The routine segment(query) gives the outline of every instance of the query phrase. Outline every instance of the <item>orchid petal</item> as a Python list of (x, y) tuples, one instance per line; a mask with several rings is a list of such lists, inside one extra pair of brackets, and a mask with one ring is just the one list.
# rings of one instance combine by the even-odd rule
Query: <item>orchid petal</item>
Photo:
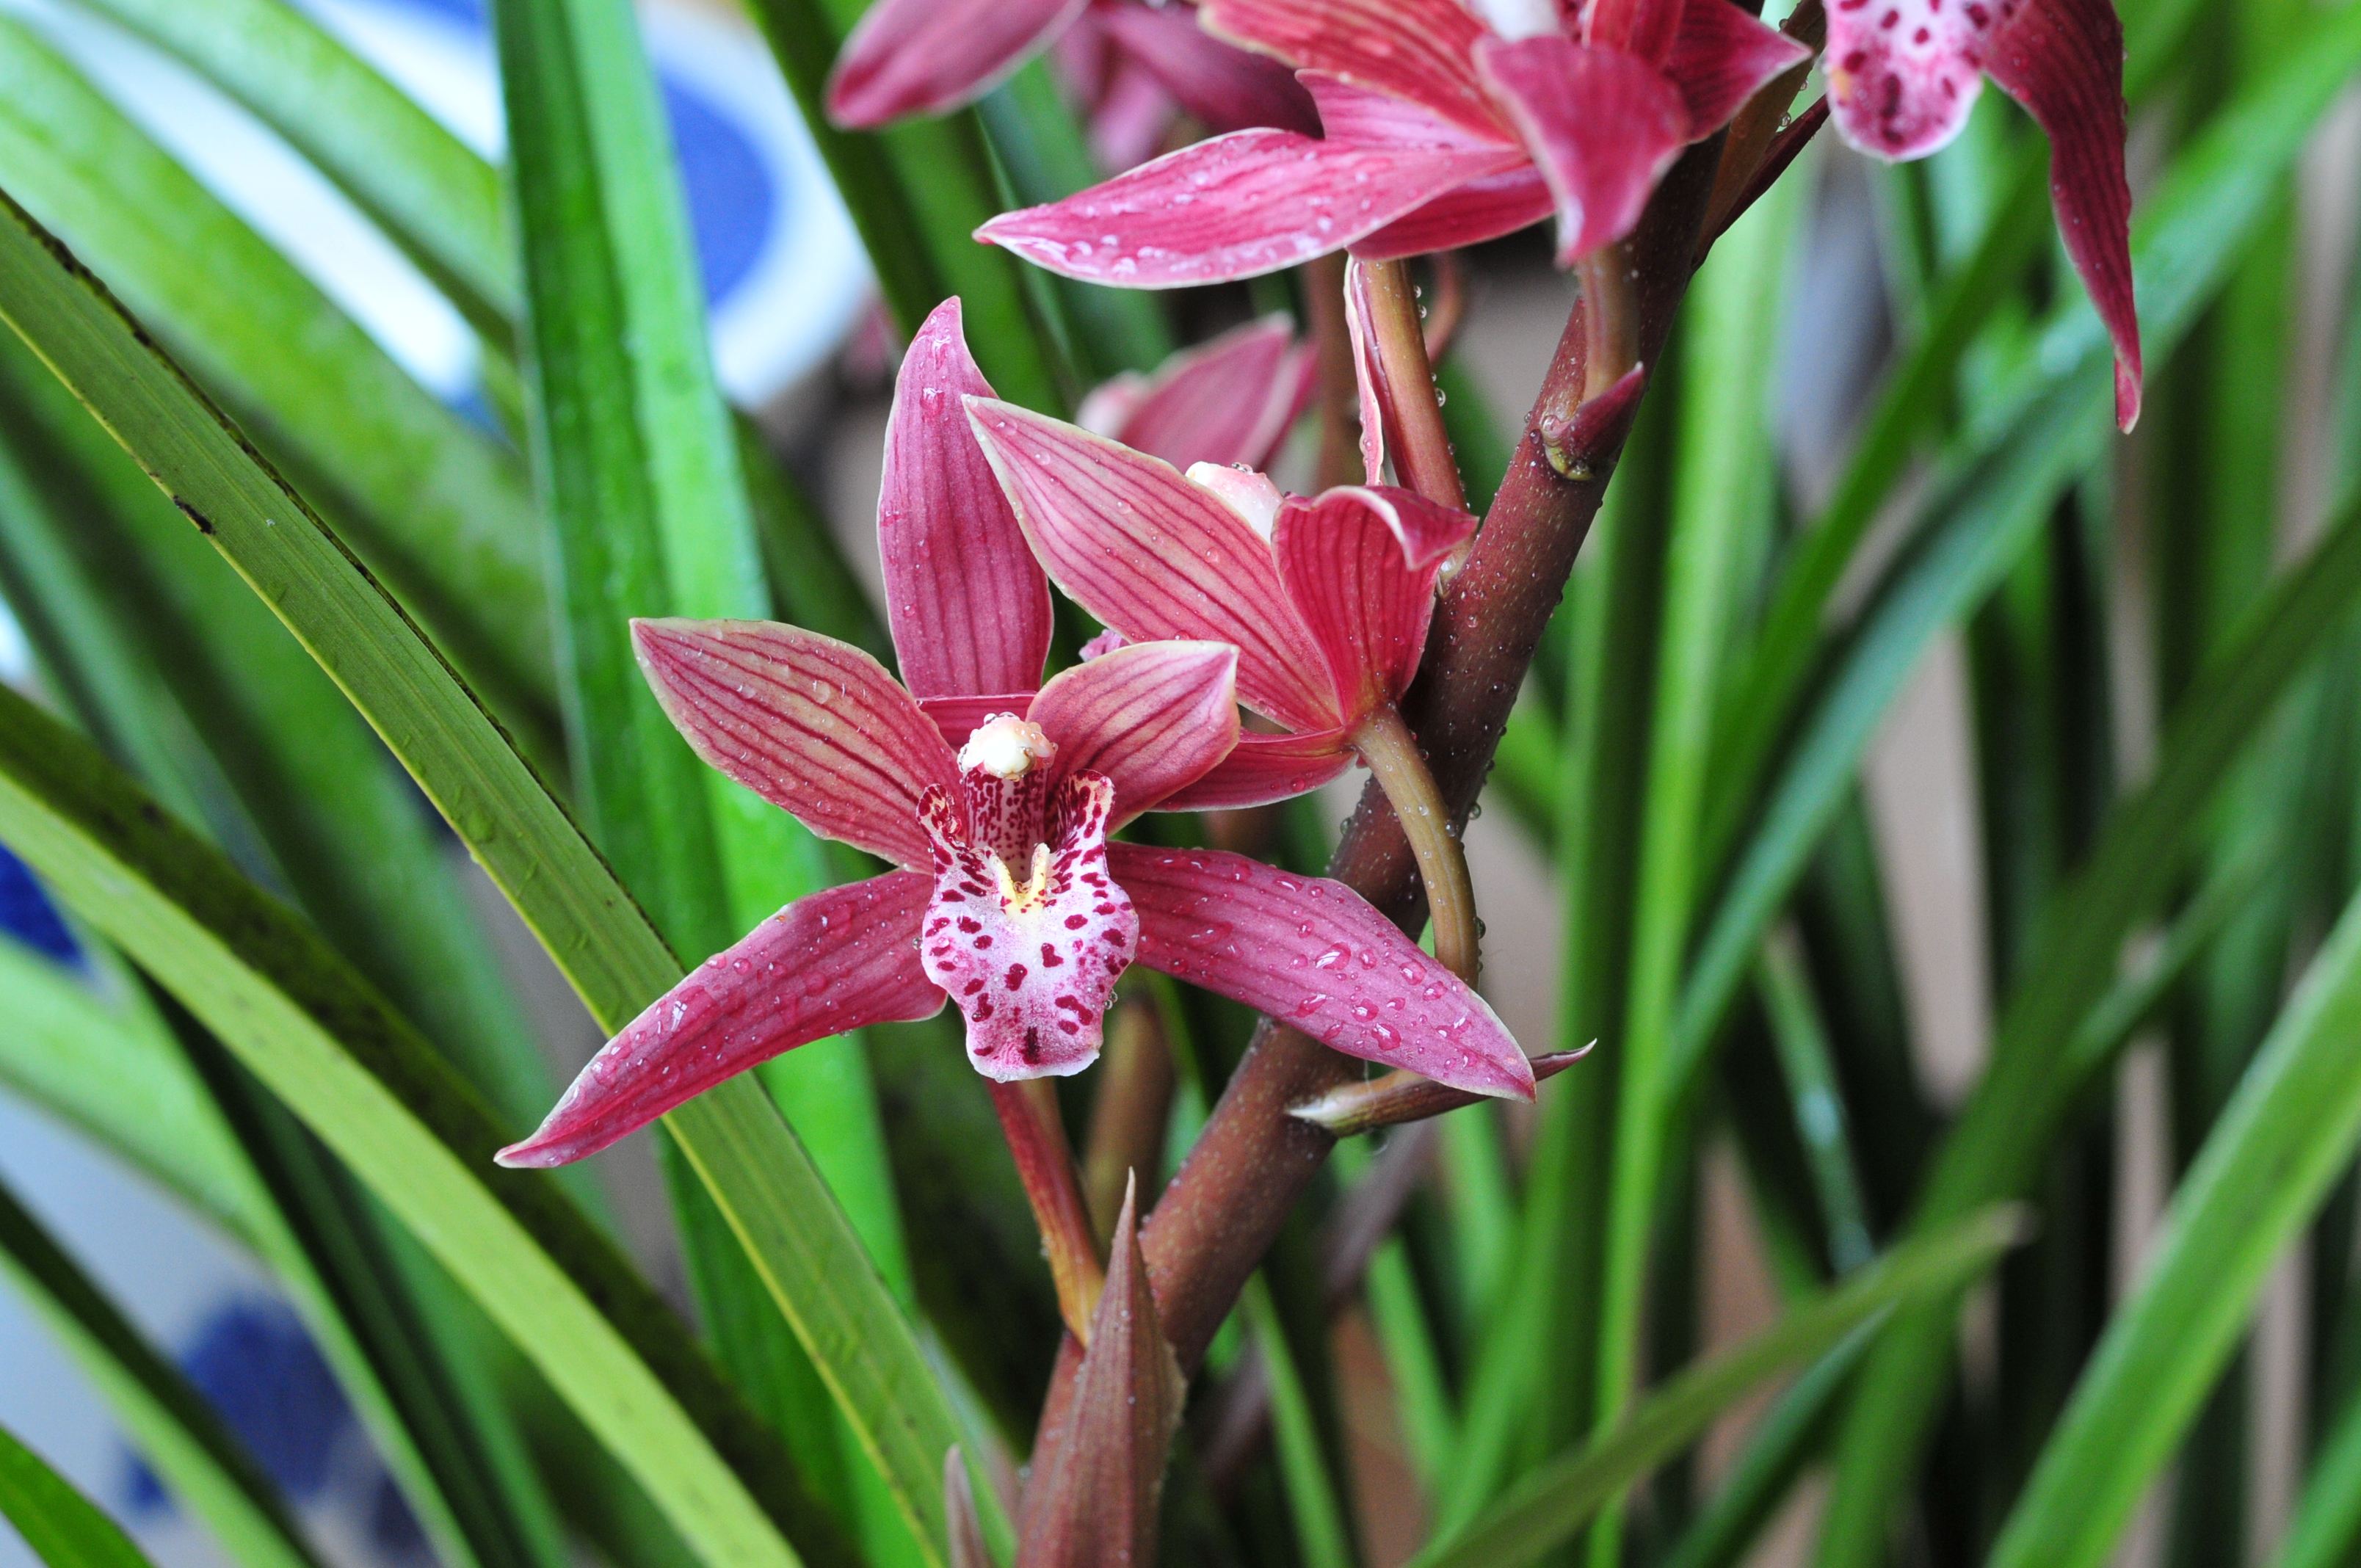
[(1103, 622), (1137, 641), (1174, 639), (1226, 641), (1238, 649), (1237, 685), (1241, 702), (1291, 729), (1332, 727), (1339, 720), (1323, 656), (1287, 599), (1268, 544), (1229, 507), (1163, 462), (1059, 421), (1004, 403), (977, 399), (968, 404), (981, 441), (1012, 501), (1035, 553), (1064, 592)]
[(1687, 108), (1676, 89), (1655, 69), (1631, 54), (1578, 45), (1562, 36), (1514, 41), (1487, 40), (1477, 50), (1478, 62), (1499, 100), (1519, 125), (1556, 202), (1560, 230), (1557, 259), (1562, 267), (1631, 231), (1661, 176), (1688, 141)]
[(1416, 101), (1367, 87), (1347, 78), (1318, 71), (1304, 71), (1300, 78), (1317, 109), (1322, 132), (1328, 139), (1347, 142), (1444, 148), (1493, 148), (1514, 144), (1509, 126), (1496, 120), (1475, 130)]
[(1028, 690), (1021, 692), (922, 698), (917, 705), (935, 724), (939, 734), (954, 752), (966, 742), (975, 729), (995, 714), (1024, 714), (1036, 694)]
[(1358, 757), (1343, 727), (1294, 734), (1242, 733), (1235, 749), (1203, 778), (1167, 797), (1158, 808), (1171, 811), (1227, 809), (1268, 804), (1303, 795), (1344, 773)]
[(1623, 53), (1653, 66), (1663, 66), (1671, 52), (1689, 5), (1702, 0), (1588, 0), (1582, 16), (1581, 43), (1586, 47)]
[(1093, 99), (1087, 120), (1090, 149), (1099, 168), (1114, 171), (1126, 170), (1158, 155), (1179, 108), (1161, 81), (1137, 60), (1126, 57), (1110, 75), (1105, 89)]
[(928, 841), (917, 820), (917, 802), (928, 784), (959, 784), (955, 758), (931, 720), (873, 658), (861, 650), (792, 626), (756, 621), (634, 620), (633, 643), (642, 671), (675, 726), (708, 763), (789, 812), (812, 830), (913, 868), (929, 863)]
[(1114, 823), (1117, 827), (1202, 777), (1233, 750), (1240, 732), (1235, 696), (1236, 650), (1218, 642), (1149, 641), (1128, 644), (1064, 671), (1046, 684), (1026, 715), (1057, 744), (1053, 778), (1086, 772), (1108, 777), (1114, 786)]
[(1307, 348), (1298, 346), (1290, 319), (1280, 314), (1246, 324), (1166, 361), (1149, 381), (1131, 383), (1127, 406), (1112, 424), (1101, 422), (1115, 410), (1113, 397), (1086, 403), (1078, 423), (1184, 469), (1196, 462), (1264, 466), (1309, 401), (1313, 387), (1313, 358)]
[(1113, 873), (1129, 894), (1140, 918), (1139, 962), (1257, 1009), (1344, 1054), (1416, 1071), (1449, 1086), (1490, 1095), (1532, 1098), (1535, 1084), (1527, 1058), (1486, 1003), (1344, 883), (1326, 879), (1298, 877), (1238, 855), (1209, 850), (1179, 851), (1117, 843), (1111, 853)]
[(1270, 54), (1300, 69), (1325, 72), (1424, 106), (1471, 129), (1499, 137), (1505, 130), (1475, 73), (1471, 53), (1487, 29), (1458, 0), (1202, 0), (1199, 16), (1206, 30), (1249, 49)]
[(1088, 0), (877, 0), (855, 26), (832, 71), (827, 87), (827, 114), (839, 126), (866, 129), (908, 115), (940, 113), (974, 100), (1044, 45), (1082, 11)]
[(1256, 534), (1268, 542), (1285, 496), (1267, 474), (1250, 469), (1200, 462), (1188, 467), (1185, 477), (1192, 484), (1213, 495), (1248, 524)]
[(1827, 46), (1823, 58), (1834, 120), (1844, 139), (1858, 149), (1891, 161), (1924, 158), (1946, 145), (1960, 132), (1982, 87), (1982, 76), (1996, 0), (1839, 0), (1828, 7)]
[(1727, 0), (1688, 0), (1664, 70), (1687, 105), (1689, 139), (1696, 140), (1723, 127), (1754, 94), (1780, 74), (1811, 59), (1811, 50), (1800, 41), (1763, 23)]
[(955, 297), (940, 303), (920, 327), (902, 362), (887, 431), (877, 522), (889, 623), (904, 682), (920, 698), (1031, 689), (1039, 683), (1053, 631), (1051, 595), (967, 422), (961, 397), (993, 395), (963, 340), (961, 303)]
[(1354, 256), (1368, 261), (1389, 260), (1472, 246), (1518, 232), (1552, 217), (1556, 203), (1541, 171), (1527, 161), (1515, 168), (1465, 183), (1349, 247)]
[(917, 940), (931, 880), (914, 872), (898, 872), (799, 899), (763, 923), (736, 945), (705, 961), (609, 1041), (583, 1069), (531, 1138), (499, 1152), (501, 1166), (535, 1168), (562, 1165), (594, 1154), (713, 1085), (797, 1046), (872, 1024), (929, 1018), (942, 1007), (945, 994), (920, 970)]
[(1281, 509), (1272, 540), (1282, 583), (1328, 658), (1347, 726), (1401, 696), (1418, 669), (1433, 614), (1434, 581), (1444, 559), (1475, 532), (1474, 517), (1399, 488), (1350, 487), (1332, 489), (1312, 499), (1291, 499)]
[(2128, 238), (2131, 203), (2125, 170), (2125, 113), (2121, 80), (2125, 53), (2121, 23), (2109, 0), (2020, 0), (2004, 16), (1983, 62), (1995, 82), (2031, 113), (2052, 142), (2051, 192), (2059, 235), (2115, 345), (2117, 422), (2127, 432), (2137, 420), (2141, 400), (2142, 360)]
[(1187, 5), (1124, 4), (1103, 5), (1093, 14), (1131, 60), (1152, 76), (1196, 120), (1216, 133), (1262, 126), (1313, 135), (1320, 126), (1311, 97), (1286, 66), (1214, 38), (1202, 29)]
[(1000, 1081), (1075, 1073), (1096, 1057), (1112, 989), (1137, 946), (1138, 922), (1127, 894), (1109, 878), (1105, 839), (1115, 788), (1104, 776), (1082, 772), (1067, 776), (1051, 795), (1050, 838), (1029, 867), (1007, 867), (985, 848), (971, 843), (951, 794), (931, 789), (922, 807), (934, 854), (935, 889), (927, 905), (918, 957), (927, 975), (950, 995), (966, 1019), (969, 1059), (980, 1073)]
[(1487, 149), (1372, 146), (1311, 139), (1290, 132), (1255, 128), (1193, 144), (1056, 203), (1004, 214), (978, 228), (976, 238), (1004, 247), (1054, 273), (1116, 286), (1156, 289), (1235, 280), (1276, 271), (1352, 244), (1455, 187), (1520, 162), (1524, 155), (1510, 146)]

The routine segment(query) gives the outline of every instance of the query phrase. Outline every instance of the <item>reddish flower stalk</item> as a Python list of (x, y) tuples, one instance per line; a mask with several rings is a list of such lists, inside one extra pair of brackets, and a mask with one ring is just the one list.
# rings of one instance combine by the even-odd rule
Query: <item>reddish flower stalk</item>
[(991, 1096), (1045, 1245), (1062, 1319), (1069, 1332), (1089, 1343), (1091, 1321), (1104, 1280), (1104, 1264), (1082, 1191), (1074, 1160), (1054, 1091), (1046, 1080), (991, 1083)]
[(1376, 484), (1389, 452), (1401, 483), (1432, 501), (1457, 511), (1466, 510), (1466, 495), (1443, 420), (1416, 291), (1405, 262), (1397, 260), (1364, 263), (1355, 259), (1346, 268), (1347, 320), (1355, 349), (1362, 411), (1362, 444), (1367, 480)]
[[(1513, 700), (1598, 506), (1617, 453), (1614, 444), (1596, 449), (1583, 478), (1567, 478), (1546, 455), (1537, 427), (1547, 411), (1562, 406), (1585, 379), (1586, 325), (1577, 304), (1536, 402), (1515, 460), (1487, 517), (1467, 565), (1445, 592), (1422, 675), (1404, 701), (1405, 715), (1426, 749), (1447, 806), (1463, 819), (1482, 784)], [(1297, 1033), (1266, 1020), (1186, 1162), (1142, 1229), (1141, 1246), (1154, 1283), (1159, 1317), (1185, 1370), (1192, 1368), (1335, 1140), (1291, 1110), (1351, 1080), (1353, 1073)], [(1634, 234), (1642, 349), (1656, 353), (1686, 287), (1717, 159), (1708, 147), (1676, 163)], [(1331, 871), (1406, 926), (1422, 914), (1408, 847), (1381, 795), (1367, 791), (1331, 861)], [(1066, 1344), (1037, 1431), (1036, 1465), (1055, 1455), (1071, 1400), (1079, 1347)]]

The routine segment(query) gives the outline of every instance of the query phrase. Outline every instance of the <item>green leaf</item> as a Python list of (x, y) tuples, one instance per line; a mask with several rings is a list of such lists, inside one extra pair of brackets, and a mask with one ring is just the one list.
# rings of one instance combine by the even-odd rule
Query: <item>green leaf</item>
[(1267, 1282), (1258, 1273), (1248, 1284), (1240, 1304), (1264, 1362), (1269, 1390), (1272, 1433), (1300, 1560), (1308, 1568), (1351, 1568), (1356, 1559), (1336, 1477), (1332, 1473), (1311, 1401)]
[(155, 1466), (173, 1494), (203, 1519), (230, 1557), (245, 1568), (315, 1568), (319, 1562), (269, 1481), (184, 1376), (153, 1347), (8, 1191), (0, 1186), (0, 1266), (34, 1306), (104, 1398), (134, 1442)]
[(0, 1426), (0, 1514), (13, 1525), (40, 1561), (53, 1568), (149, 1568), (148, 1561), (116, 1525), (4, 1426)]
[(20, 23), (0, 22), (0, 182), (47, 227), (65, 236), (218, 394), (249, 418), (266, 445), (320, 483), (368, 561), (494, 692), (530, 705), (546, 704), (550, 667), (540, 536), (522, 477), (512, 460), (421, 388), (319, 291)]
[[(1935, 1224), (1987, 1201), (2023, 1190), (2098, 1053), (2059, 1050), (2113, 977), (2124, 938), (2169, 888), (2191, 846), (2206, 804), (2290, 683), (2345, 624), (2361, 587), (2361, 506), (2352, 506), (2310, 559), (2273, 587), (2178, 710), (2150, 782), (2117, 806), (2081, 871), (2053, 898), (2030, 948), (2039, 959), (2010, 998), (1995, 1027), (1992, 1066), (1936, 1158), (1915, 1223)], [(1843, 1464), (1837, 1503), (1852, 1550), (1871, 1552), (1883, 1536), (1886, 1500), (1904, 1481), (1936, 1393), (1928, 1369), (1948, 1354), (1949, 1310), (1933, 1307), (1896, 1321), (1865, 1372), (1840, 1442)]]
[(2076, 1568), (2103, 1561), (2150, 1479), (2160, 1471), (2236, 1343), (2269, 1270), (2361, 1142), (2361, 900), (2355, 901), (2325, 942), (2175, 1194), (2138, 1288), (2112, 1320), (1993, 1551), (1992, 1568)]
[[(211, 537), (359, 708), (531, 927), (603, 1028), (618, 1028), (679, 979), (681, 967), (589, 846), (457, 678), (339, 543), (64, 250), (12, 203), (0, 198), (0, 316), (26, 338)], [(881, 1388), (859, 1362), (836, 1373), (847, 1415), (926, 1541), (941, 1547), (940, 1455), (959, 1439), (959, 1427), (893, 1298), (870, 1267), (816, 1277), (773, 1258), (764, 1274), (791, 1319), (833, 1315), (858, 1326), (863, 1346), (896, 1370), (895, 1384)], [(756, 1153), (706, 1150), (699, 1167), (741, 1241), (759, 1249), (769, 1237), (748, 1215), (776, 1201), (817, 1225), (844, 1223), (808, 1157), (751, 1081), (733, 1080), (668, 1117), (667, 1125), (693, 1157), (718, 1116)], [(825, 1370), (846, 1347), (806, 1340), (806, 1349)], [(705, 1540), (714, 1521), (675, 1518), (686, 1537)], [(658, 1500), (671, 1515), (686, 1498), (663, 1491)], [(987, 1486), (977, 1493), (998, 1530)]]
[(732, 1446), (746, 1477), (762, 1475), (740, 1412), (659, 1300), (551, 1182), (495, 1168), (489, 1157), (504, 1138), (479, 1103), (423, 1042), (293, 916), (250, 888), (210, 849), (162, 815), (82, 742), (17, 696), (0, 695), (0, 833), (61, 898), (159, 981), (343, 1160), (478, 1301), (634, 1475), (702, 1556), (718, 1563), (796, 1562), (748, 1487), (714, 1446)]
[[(1743, 536), (1762, 499), (1761, 472), (1769, 454), (1769, 384), (1763, 375), (1730, 372), (1773, 362), (1784, 262), (1801, 206), (1798, 185), (1783, 184), (1769, 193), (1721, 239), (1693, 286), (1687, 313), (1672, 523), (1648, 736), (1638, 877), (1631, 907), (1631, 952), (1623, 1020), (1599, 1323), (1597, 1425), (1609, 1428), (1630, 1406), (1639, 1375), (1645, 1277), (1671, 1119), (1666, 1111), (1677, 1003), (1700, 872), (1700, 818), (1710, 752), (1713, 700)], [(1609, 1564), (1620, 1558), (1620, 1509), (1609, 1508), (1593, 1540), (1594, 1562)]]
[[(528, 294), (529, 379), (536, 464), (558, 548), (569, 737), (590, 832), (682, 951), (716, 952), (790, 901), (827, 885), (829, 865), (820, 843), (771, 803), (698, 761), (676, 734), (642, 677), (627, 628), (633, 615), (760, 619), (769, 614), (740, 443), (708, 366), (702, 296), (665, 126), (631, 7), (616, 0), (503, 0), (495, 7)], [(835, 1416), (819, 1384), (792, 1365), (801, 1354), (727, 1228), (699, 1196), (675, 1192), (707, 1319), (730, 1328), (717, 1342), (746, 1387), (762, 1387), (796, 1452), (817, 1457), (837, 1444)], [(878, 1261), (906, 1285), (907, 1272), (870, 1083), (853, 1048), (821, 1041), (766, 1072), (790, 1118), (863, 1220)]]
[[(2024, 546), (2061, 488), (2105, 451), (2105, 336), (2087, 302), (2075, 301), (2047, 331), (2026, 370), (1993, 399), (2010, 416), (1999, 432), (1966, 432), (1943, 466), (1944, 479), (1915, 550), (1887, 576), (1798, 726), (1798, 736), (1762, 802), (1719, 904), (1707, 925), (1682, 998), (1681, 1052), (1697, 1060), (1747, 971), (1761, 938), (1844, 796), (1861, 750), (1929, 639), (1982, 597)], [(2361, 7), (2348, 6), (2320, 19), (2281, 66), (2213, 121), (2169, 172), (2135, 226), (2134, 256), (2141, 288), (2143, 328), (2151, 356), (2161, 361), (2216, 288), (2276, 190), (2276, 180), (2361, 56)]]
[(172, 1041), (155, 1019), (122, 997), (110, 1004), (82, 977), (13, 940), (0, 939), (0, 1014), (10, 1022), (0, 1033), (0, 1084), (90, 1135), (236, 1237), (249, 1238), (255, 1194), (251, 1177), (235, 1139)]
[[(36, 641), (81, 725), (188, 820), (202, 823), (250, 875), (288, 890), (341, 951), (384, 989), (511, 1121), (530, 1124), (547, 1105), (552, 1082), (442, 838), (364, 722), (279, 622), (31, 354), (11, 336), (0, 339), (0, 555), (28, 558), (20, 608), (40, 618), (50, 606), (75, 606), (72, 635)], [(161, 690), (148, 696), (87, 675), (127, 658)], [(153, 733), (194, 738), (163, 756), (141, 739)]]
[(251, 111), (314, 164), (412, 257), (472, 323), (496, 343), (506, 342), (521, 307), (496, 171), (475, 151), (302, 10), (283, 0), (78, 0), (171, 53)]
[(1621, 1421), (1584, 1446), (1526, 1475), (1471, 1525), (1414, 1558), (1412, 1568), (1508, 1568), (1533, 1561), (1573, 1536), (1623, 1489), (1696, 1439), (1717, 1415), (1780, 1370), (1829, 1353), (1860, 1329), (1904, 1303), (1956, 1290), (1979, 1275), (2023, 1234), (2024, 1218), (2013, 1209), (1995, 1209), (1888, 1254), (1839, 1288), (1791, 1310), (1774, 1324), (1714, 1358), (1690, 1367), (1637, 1405)]

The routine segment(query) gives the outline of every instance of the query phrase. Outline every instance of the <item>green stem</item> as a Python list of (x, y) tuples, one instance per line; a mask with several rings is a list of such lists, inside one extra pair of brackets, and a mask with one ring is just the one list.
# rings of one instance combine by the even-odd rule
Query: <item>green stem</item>
[(1389, 705), (1373, 711), (1354, 731), (1353, 742), (1390, 802), (1414, 855), (1427, 895), (1437, 959), (1472, 986), (1477, 977), (1479, 938), (1473, 889), (1462, 845), (1444, 800), (1416, 740), (1396, 708)]

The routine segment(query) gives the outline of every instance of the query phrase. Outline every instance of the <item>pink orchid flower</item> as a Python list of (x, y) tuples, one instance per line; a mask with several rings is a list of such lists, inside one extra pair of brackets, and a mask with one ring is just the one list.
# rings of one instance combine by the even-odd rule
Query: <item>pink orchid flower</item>
[(668, 715), (699, 756), (825, 836), (882, 856), (898, 869), (796, 902), (679, 982), (598, 1052), (532, 1137), (500, 1153), (503, 1164), (549, 1167), (593, 1154), (725, 1078), (801, 1044), (870, 1024), (929, 1017), (952, 1000), (964, 1016), (970, 1061), (1001, 1082), (1077, 1072), (1096, 1056), (1114, 984), (1134, 961), (1218, 992), (1343, 1051), (1479, 1093), (1532, 1096), (1528, 1061), (1483, 1000), (1342, 883), (1291, 875), (1239, 855), (1110, 842), (1110, 835), (1146, 809), (1173, 806), (1226, 760), (1237, 742), (1240, 651), (1211, 641), (1140, 641), (1039, 681), (1052, 635), (1049, 587), (970, 427), (965, 403), (992, 392), (965, 349), (955, 300), (932, 314), (904, 359), (889, 428), (879, 519), (891, 630), (905, 684), (862, 651), (789, 625), (649, 620), (632, 627), (641, 665)]
[(1335, 777), (1359, 754), (1356, 737), (1372, 716), (1400, 698), (1422, 660), (1441, 565), (1473, 532), (1475, 519), (1402, 489), (1375, 485), (1336, 488), (1312, 498), (1285, 496), (1263, 475), (1200, 462), (1188, 471), (1072, 425), (984, 397), (969, 399), (974, 427), (1038, 557), (1064, 593), (1126, 640), (1205, 639), (1236, 647), (1238, 700), (1281, 732), (1243, 732), (1229, 757), (1169, 801), (1178, 808), (1229, 807), (1284, 799)]
[(1457, 0), (1205, 0), (1199, 14), (1208, 30), (1294, 65), (1320, 110), (1322, 138), (1279, 129), (1246, 129), (1186, 148), (1057, 203), (1002, 214), (977, 233), (1052, 270), (1098, 282), (1151, 289), (1249, 278), (1346, 247), (1367, 259), (1388, 259), (1477, 243), (1558, 214), (1563, 258), (1568, 261), (1627, 233), (1661, 173), (1686, 144), (1715, 132), (1767, 81), (1808, 58), (1807, 49), (1724, 0), (1653, 0), (1598, 6), (1583, 20), (1546, 14), (1547, 32), (1513, 39), (1496, 32)]
[(1200, 462), (1259, 469), (1267, 466), (1314, 394), (1316, 359), (1311, 345), (1299, 343), (1289, 317), (1275, 315), (1245, 324), (1202, 345), (1176, 353), (1148, 376), (1127, 372), (1099, 386), (1083, 400), (1076, 422), (1088, 430), (1183, 468)]
[(1119, 124), (1093, 126), (1109, 148), (1146, 149), (1157, 100), (1183, 110), (1215, 132), (1265, 125), (1309, 130), (1316, 122), (1308, 99), (1284, 69), (1206, 36), (1196, 28), (1188, 6), (1126, 0), (880, 0), (863, 15), (844, 47), (828, 84), (827, 110), (833, 122), (852, 128), (869, 128), (911, 115), (943, 113), (972, 102), (1051, 43), (1075, 42), (1066, 62), (1080, 71), (1071, 81), (1094, 112), (1115, 111)]
[(2060, 236), (2115, 344), (2117, 423), (2128, 432), (2140, 411), (2142, 363), (2128, 242), (2131, 203), (2124, 161), (2125, 126), (2121, 83), (2124, 52), (2121, 24), (2109, 0), (1828, 0), (1825, 64), (1834, 120), (1842, 137), (1858, 149), (1891, 161), (1924, 158), (1949, 144), (1961, 130), (1986, 74), (2028, 110), (2052, 143), (2051, 195)]

